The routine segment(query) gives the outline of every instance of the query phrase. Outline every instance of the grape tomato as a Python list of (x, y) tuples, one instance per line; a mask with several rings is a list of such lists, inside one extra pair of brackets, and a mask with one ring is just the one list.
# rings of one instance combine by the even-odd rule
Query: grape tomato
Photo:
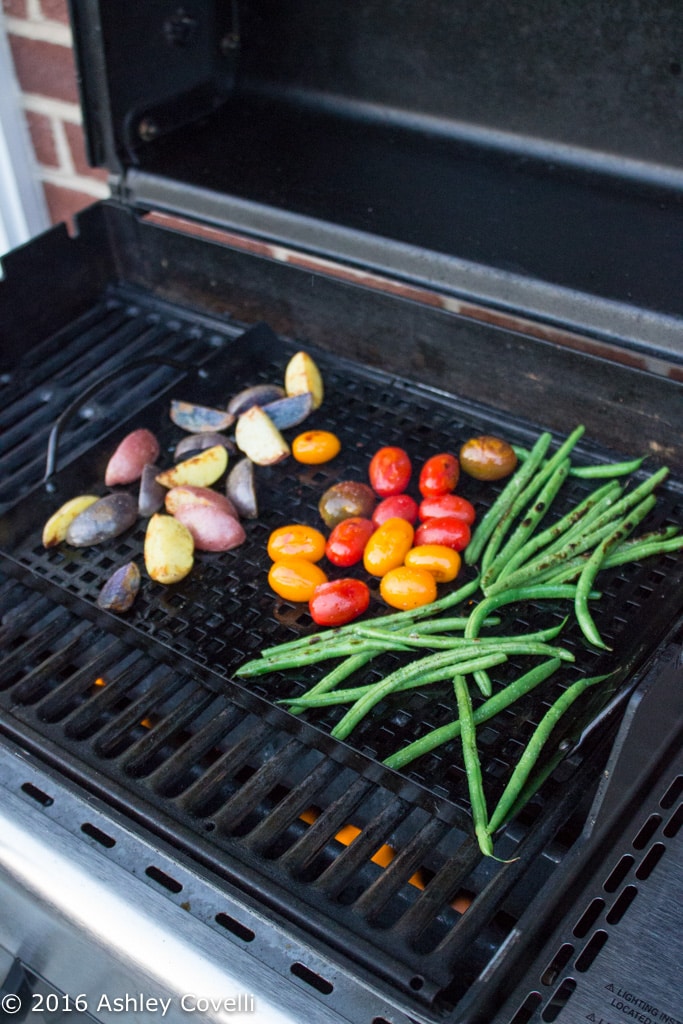
[(443, 516), (429, 519), (422, 523), (415, 532), (414, 542), (416, 546), (427, 544), (437, 544), (452, 548), (459, 552), (465, 549), (469, 543), (471, 535), (470, 527), (466, 522), (453, 516)]
[(318, 565), (303, 557), (290, 557), (283, 560), (276, 561), (271, 565), (268, 576), (268, 584), (276, 594), (284, 599), (296, 602), (304, 602), (309, 601), (317, 587), (328, 581), (325, 573)]
[(350, 517), (337, 524), (333, 529), (328, 538), (325, 552), (328, 560), (338, 567), (349, 567), (362, 561), (366, 544), (376, 528), (372, 520), (361, 517)]
[(316, 588), (309, 600), (309, 610), (314, 623), (323, 626), (340, 626), (352, 621), (361, 615), (367, 610), (370, 600), (370, 592), (368, 587), (363, 581), (351, 578), (344, 578), (323, 583)]
[(408, 610), (432, 603), (436, 599), (437, 593), (436, 580), (430, 572), (422, 568), (403, 565), (395, 568), (386, 573), (383, 577), (380, 584), (380, 594), (383, 600), (392, 607), (402, 610)]
[(453, 492), (458, 484), (460, 472), (460, 467), (457, 457), (450, 453), (440, 453), (427, 459), (420, 471), (418, 486), (423, 497), (432, 497)]
[(460, 458), (463, 471), (472, 477), (479, 480), (490, 481), (501, 479), (511, 474), (517, 465), (517, 457), (515, 451), (509, 443), (497, 437), (488, 435), (482, 435), (468, 440), (460, 449)]
[(423, 544), (411, 548), (405, 558), (405, 565), (411, 568), (417, 568), (425, 570), (431, 574), (437, 583), (450, 582), (456, 578), (461, 568), (461, 558), (459, 552), (450, 547), (440, 544)]
[(333, 485), (326, 490), (322, 496), (318, 506), (321, 518), (330, 529), (346, 518), (357, 517), (370, 518), (377, 503), (377, 498), (371, 487), (364, 483), (348, 480)]
[(326, 540), (323, 534), (313, 527), (302, 524), (290, 524), (278, 528), (271, 533), (268, 540), (267, 552), (272, 561), (276, 561), (289, 557), (301, 557), (313, 562), (318, 562), (325, 555)]
[(341, 449), (341, 444), (338, 437), (329, 431), (321, 430), (308, 430), (298, 435), (292, 442), (291, 449), (294, 459), (302, 464), (313, 465), (322, 464), (329, 461), (335, 457)]
[(474, 523), (476, 516), (474, 506), (466, 499), (457, 494), (447, 494), (424, 498), (420, 503), (418, 511), (419, 518), (422, 523), (428, 519), (444, 516), (452, 516), (461, 519), (470, 525)]
[(376, 507), (372, 514), (372, 520), (375, 526), (379, 526), (389, 518), (397, 517), (405, 519), (413, 525), (418, 519), (418, 504), (410, 495), (403, 493), (384, 498)]
[(412, 525), (400, 517), (392, 517), (380, 525), (370, 537), (365, 547), (363, 558), (363, 563), (367, 572), (374, 576), (382, 577), (390, 570), (403, 564), (404, 558), (412, 546), (415, 532)]
[(369, 481), (376, 494), (383, 498), (399, 494), (406, 490), (412, 473), (412, 463), (407, 453), (402, 447), (388, 446), (380, 449), (373, 455), (369, 467)]

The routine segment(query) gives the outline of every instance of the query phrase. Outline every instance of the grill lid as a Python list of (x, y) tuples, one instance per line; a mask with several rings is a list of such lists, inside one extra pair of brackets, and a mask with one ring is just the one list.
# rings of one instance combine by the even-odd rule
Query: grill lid
[[(559, 0), (543, 5), (517, 4), (511, 13), (496, 4), (437, 0), (422, 5), (417, 19), (412, 4), (279, 2), (194, 0), (180, 7), (165, 0), (111, 5), (93, 0), (71, 0), (85, 121), (92, 162), (110, 168), (119, 197), (136, 208), (171, 211), (465, 295), (602, 331), (621, 330), (644, 345), (661, 345), (666, 318), (683, 312), (680, 288), (683, 178), (679, 56), (683, 46), (683, 12), (675, 0), (660, 0), (655, 6), (635, 0), (616, 15), (607, 0), (578, 13)], [(649, 310), (655, 320), (646, 327), (625, 309)]]

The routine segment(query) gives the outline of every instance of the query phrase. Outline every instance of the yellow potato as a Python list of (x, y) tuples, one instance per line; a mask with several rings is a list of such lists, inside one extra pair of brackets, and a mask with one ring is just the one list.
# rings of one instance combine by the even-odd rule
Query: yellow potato
[(47, 548), (57, 545), (65, 539), (67, 531), (72, 521), (82, 512), (96, 502), (98, 498), (92, 495), (81, 495), (71, 499), (62, 505), (46, 522), (43, 529), (42, 538), (43, 545)]
[(144, 541), (144, 558), (146, 570), (151, 579), (162, 584), (172, 584), (180, 581), (191, 571), (194, 561), (194, 543), (191, 533), (186, 527), (171, 516), (157, 513), (153, 515), (149, 521)]
[(308, 353), (300, 351), (291, 358), (285, 370), (284, 385), (288, 396), (303, 394), (310, 392), (313, 397), (313, 408), (317, 409), (322, 403), (324, 395), (323, 381), (318, 367)]
[(226, 470), (228, 462), (228, 454), (226, 448), (222, 445), (215, 445), (157, 475), (157, 482), (168, 488), (183, 485), (209, 487), (219, 479)]
[(258, 465), (273, 465), (290, 455), (290, 447), (267, 413), (261, 407), (254, 405), (239, 417), (235, 430), (235, 440), (239, 449), (254, 463)]

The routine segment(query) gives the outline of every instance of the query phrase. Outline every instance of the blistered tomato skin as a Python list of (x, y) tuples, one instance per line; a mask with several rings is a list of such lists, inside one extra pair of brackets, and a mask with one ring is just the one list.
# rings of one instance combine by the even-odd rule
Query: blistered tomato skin
[(463, 445), (460, 451), (460, 460), (463, 471), (472, 477), (479, 480), (490, 481), (501, 479), (511, 474), (517, 465), (517, 457), (511, 445), (502, 439), (488, 435), (482, 435), (470, 439)]
[(450, 547), (439, 544), (423, 544), (412, 548), (405, 557), (405, 565), (411, 568), (417, 568), (428, 571), (434, 578), (437, 583), (450, 582), (456, 578), (461, 568), (461, 558), (459, 552)]
[(267, 551), (271, 560), (276, 561), (289, 557), (302, 557), (311, 562), (318, 562), (325, 554), (326, 539), (320, 531), (310, 526), (302, 524), (290, 524), (273, 530), (268, 540)]
[(447, 494), (434, 497), (425, 498), (421, 501), (418, 511), (420, 521), (423, 522), (429, 519), (444, 516), (452, 516), (461, 519), (470, 525), (474, 523), (476, 516), (475, 508), (467, 499), (455, 494)]
[(469, 543), (471, 536), (470, 526), (465, 522), (452, 516), (444, 516), (430, 519), (421, 524), (415, 532), (414, 542), (416, 546), (427, 544), (434, 544), (443, 545), (451, 548), (458, 552), (463, 551)]
[(341, 626), (356, 619), (367, 610), (370, 600), (370, 590), (363, 581), (350, 578), (345, 578), (325, 583), (317, 587), (309, 601), (309, 611), (314, 622), (321, 626)]
[(329, 431), (321, 430), (309, 430), (298, 435), (292, 442), (291, 448), (294, 459), (303, 464), (314, 465), (326, 463), (335, 457), (341, 449), (341, 444), (338, 437)]
[(433, 575), (424, 569), (411, 567), (404, 565), (389, 571), (382, 579), (380, 585), (380, 594), (383, 600), (392, 607), (401, 610), (407, 610), (417, 608), (431, 603), (436, 599), (437, 593), (436, 581)]
[(383, 499), (376, 507), (372, 515), (372, 521), (377, 527), (390, 518), (397, 517), (405, 519), (414, 525), (418, 517), (418, 504), (409, 494), (401, 493)]
[(362, 561), (365, 547), (368, 540), (375, 530), (375, 526), (371, 519), (360, 517), (352, 517), (337, 524), (328, 538), (325, 552), (328, 560), (338, 567), (349, 567)]
[(421, 468), (418, 484), (419, 490), (423, 497), (433, 497), (450, 493), (454, 491), (459, 481), (460, 467), (457, 457), (450, 453), (440, 453), (429, 458)]
[(406, 555), (412, 546), (415, 532), (411, 524), (404, 519), (398, 517), (394, 517), (387, 520), (377, 528), (367, 542), (363, 557), (363, 565), (367, 572), (373, 576), (382, 577), (392, 569), (402, 565)]
[(367, 484), (355, 481), (342, 481), (327, 489), (322, 496), (318, 506), (321, 517), (328, 528), (332, 528), (344, 519), (355, 517), (370, 518), (377, 503), (377, 498), (371, 487)]
[(412, 473), (412, 466), (410, 458), (403, 448), (392, 446), (380, 448), (373, 456), (369, 466), (369, 481), (376, 494), (383, 498), (402, 493), (406, 490)]

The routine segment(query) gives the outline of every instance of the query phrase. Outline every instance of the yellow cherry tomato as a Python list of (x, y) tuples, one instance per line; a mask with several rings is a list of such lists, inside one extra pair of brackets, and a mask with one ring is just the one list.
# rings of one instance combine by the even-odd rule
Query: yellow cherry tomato
[(316, 587), (328, 581), (326, 574), (318, 565), (303, 557), (290, 557), (274, 562), (271, 566), (268, 577), (268, 582), (272, 590), (280, 597), (295, 602), (306, 602), (310, 600)]
[(295, 460), (301, 463), (312, 465), (321, 464), (331, 460), (339, 453), (341, 446), (339, 438), (331, 432), (323, 430), (309, 430), (298, 435), (292, 442), (291, 451)]
[(401, 610), (414, 609), (433, 602), (437, 595), (437, 587), (435, 577), (425, 569), (402, 565), (387, 572), (382, 578), (380, 585), (380, 595), (385, 602), (392, 607)]
[(267, 552), (272, 561), (276, 561), (291, 557), (302, 557), (311, 562), (318, 562), (325, 555), (326, 538), (320, 531), (310, 526), (302, 524), (290, 524), (273, 530), (268, 540)]
[(456, 578), (461, 568), (461, 555), (453, 549), (444, 545), (434, 544), (426, 544), (414, 547), (408, 552), (405, 558), (405, 565), (412, 568), (424, 569), (433, 575), (437, 583), (450, 582)]
[(405, 519), (397, 517), (391, 517), (383, 522), (368, 540), (364, 550), (363, 563), (367, 572), (374, 576), (383, 577), (389, 571), (402, 565), (406, 555), (412, 546), (414, 534), (413, 526)]

